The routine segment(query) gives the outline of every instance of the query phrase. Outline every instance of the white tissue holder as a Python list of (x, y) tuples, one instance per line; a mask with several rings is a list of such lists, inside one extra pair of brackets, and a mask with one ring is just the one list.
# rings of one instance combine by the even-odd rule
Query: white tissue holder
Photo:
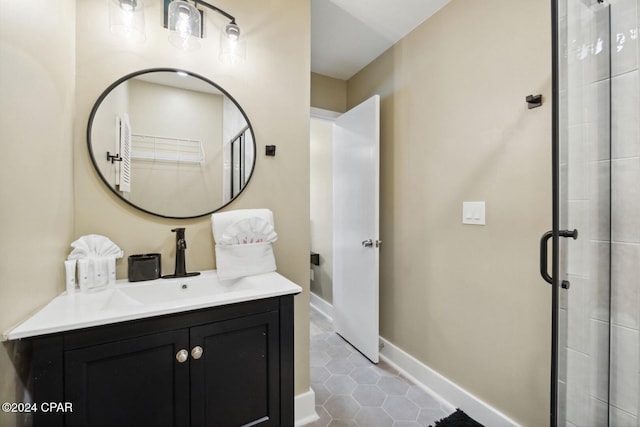
[(88, 292), (100, 290), (106, 288), (109, 284), (114, 284), (116, 279), (115, 267), (116, 257), (90, 257), (88, 258), (82, 258), (77, 260), (77, 282), (81, 291)]

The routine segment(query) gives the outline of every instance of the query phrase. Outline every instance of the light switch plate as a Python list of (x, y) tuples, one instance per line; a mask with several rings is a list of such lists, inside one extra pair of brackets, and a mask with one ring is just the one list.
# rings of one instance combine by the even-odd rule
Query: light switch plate
[(486, 225), (485, 206), (485, 201), (479, 201), (467, 202), (463, 202), (462, 216), (462, 220), (463, 224), (482, 225)]

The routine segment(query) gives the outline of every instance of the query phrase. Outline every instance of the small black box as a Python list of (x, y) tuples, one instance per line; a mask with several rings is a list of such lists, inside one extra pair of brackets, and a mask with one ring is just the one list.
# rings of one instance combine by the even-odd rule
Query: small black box
[(150, 254), (146, 254), (132, 255), (128, 257), (128, 278), (129, 282), (143, 281), (156, 279), (161, 277), (161, 254), (157, 253), (152, 253)]

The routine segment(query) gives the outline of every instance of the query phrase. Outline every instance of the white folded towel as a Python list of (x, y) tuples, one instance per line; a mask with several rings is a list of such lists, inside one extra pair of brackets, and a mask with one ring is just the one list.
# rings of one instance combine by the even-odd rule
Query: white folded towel
[(216, 245), (215, 248), (217, 273), (220, 280), (230, 280), (242, 277), (276, 271), (276, 265), (271, 243), (265, 242), (261, 243), (232, 245)]
[(216, 244), (222, 242), (223, 238), (223, 234), (228, 226), (245, 219), (254, 217), (262, 219), (273, 226), (274, 224), (273, 214), (271, 210), (267, 209), (239, 209), (230, 211), (215, 213), (211, 216), (213, 234)]
[(276, 263), (271, 243), (278, 239), (273, 226), (273, 213), (267, 209), (244, 209), (211, 214), (212, 229), (215, 242), (216, 264), (217, 273), (220, 280), (229, 280), (252, 275), (276, 271)]
[(72, 250), (67, 259), (100, 258), (122, 258), (124, 253), (117, 245), (108, 238), (101, 235), (92, 234), (82, 236), (71, 244)]
[(233, 223), (225, 228), (221, 238), (216, 244), (223, 245), (261, 243), (265, 242), (270, 243), (277, 241), (277, 234), (274, 229), (273, 225), (263, 218), (257, 217), (249, 217)]
[(124, 256), (124, 251), (108, 238), (101, 235), (91, 234), (82, 236), (75, 241), (71, 243), (72, 250), (66, 259), (76, 259), (78, 271), (78, 283), (82, 291), (96, 290), (104, 288), (107, 284), (115, 282), (115, 260)]

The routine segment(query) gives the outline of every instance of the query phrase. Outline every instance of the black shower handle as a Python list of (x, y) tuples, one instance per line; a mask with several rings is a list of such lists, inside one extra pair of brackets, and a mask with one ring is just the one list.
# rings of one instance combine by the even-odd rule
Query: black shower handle
[[(544, 280), (551, 284), (553, 283), (553, 279), (548, 273), (547, 263), (548, 259), (547, 249), (548, 247), (548, 241), (553, 235), (553, 231), (549, 231), (544, 233), (540, 241), (540, 274)], [(575, 241), (578, 237), (578, 232), (577, 228), (572, 230), (558, 230), (558, 236), (560, 237), (571, 238)], [(562, 281), (562, 288), (569, 289), (569, 281)]]
[(543, 279), (550, 284), (554, 283), (552, 277), (548, 273), (548, 269), (547, 265), (548, 261), (548, 250), (547, 252), (548, 245), (548, 241), (553, 235), (553, 231), (549, 231), (544, 233), (540, 241), (540, 273)]

